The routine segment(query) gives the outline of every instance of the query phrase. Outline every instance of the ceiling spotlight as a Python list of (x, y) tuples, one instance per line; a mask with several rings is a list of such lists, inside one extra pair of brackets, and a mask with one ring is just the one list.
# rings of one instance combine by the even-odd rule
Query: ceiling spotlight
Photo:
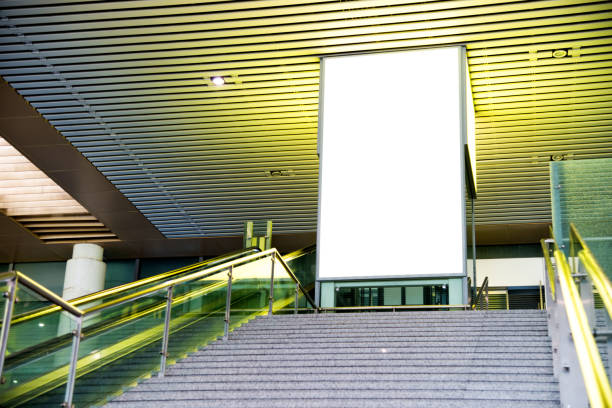
[(225, 81), (223, 77), (221, 76), (215, 76), (211, 78), (212, 83), (217, 86), (221, 86), (225, 84)]
[(550, 156), (551, 161), (563, 161), (565, 157), (564, 156), (563, 154), (554, 154)]
[(555, 49), (557, 50), (553, 50), (552, 55), (555, 58), (563, 58), (567, 56), (568, 54), (568, 50), (566, 49)]

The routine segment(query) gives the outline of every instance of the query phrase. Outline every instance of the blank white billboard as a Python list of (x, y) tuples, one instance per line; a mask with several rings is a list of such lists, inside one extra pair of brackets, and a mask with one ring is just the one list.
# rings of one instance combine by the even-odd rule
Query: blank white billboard
[(317, 253), (319, 278), (336, 278), (394, 276), (456, 276), (465, 274), (465, 220), (464, 197), (465, 90), (464, 51), (460, 46), (442, 48), (322, 58), (321, 66), (321, 97), (319, 123), (320, 186)]

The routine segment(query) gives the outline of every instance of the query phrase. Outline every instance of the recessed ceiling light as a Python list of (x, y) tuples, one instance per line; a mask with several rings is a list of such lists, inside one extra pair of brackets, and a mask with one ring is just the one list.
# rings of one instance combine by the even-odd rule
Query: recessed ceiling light
[(553, 50), (552, 55), (555, 58), (563, 58), (567, 56), (568, 54), (568, 50), (564, 49), (555, 49), (557, 50)]
[(223, 77), (221, 76), (215, 76), (211, 78), (212, 83), (217, 86), (221, 86), (225, 84), (225, 81)]

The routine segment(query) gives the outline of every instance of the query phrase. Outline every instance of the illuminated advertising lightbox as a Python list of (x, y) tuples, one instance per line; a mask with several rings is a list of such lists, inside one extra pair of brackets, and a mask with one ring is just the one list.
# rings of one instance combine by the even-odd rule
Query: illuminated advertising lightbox
[(320, 178), (317, 249), (318, 257), (317, 274), (319, 279), (400, 276), (465, 276), (465, 213), (464, 148), (466, 132), (465, 54), (460, 46), (397, 52), (327, 57), (321, 61), (321, 96), (319, 126)]

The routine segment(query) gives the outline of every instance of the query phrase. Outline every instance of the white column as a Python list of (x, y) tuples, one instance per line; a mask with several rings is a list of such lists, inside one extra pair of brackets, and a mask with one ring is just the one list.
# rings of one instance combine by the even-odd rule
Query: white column
[(74, 244), (72, 258), (67, 261), (62, 298), (67, 299), (72, 299), (96, 292), (104, 289), (106, 265), (102, 260), (103, 248), (95, 244), (86, 243)]

